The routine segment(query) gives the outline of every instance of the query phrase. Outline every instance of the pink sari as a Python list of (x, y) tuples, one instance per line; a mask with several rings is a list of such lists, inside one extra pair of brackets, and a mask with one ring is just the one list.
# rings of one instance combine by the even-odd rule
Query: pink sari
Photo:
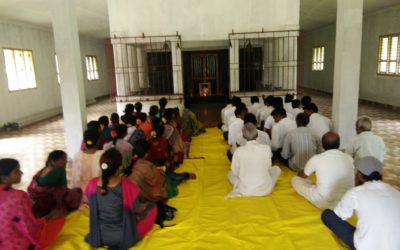
[(37, 219), (32, 212), (32, 205), (27, 193), (19, 190), (16, 190), (11, 187), (0, 184), (0, 249), (32, 249), (30, 248), (41, 249), (40, 243), (40, 239), (45, 223), (44, 219)]

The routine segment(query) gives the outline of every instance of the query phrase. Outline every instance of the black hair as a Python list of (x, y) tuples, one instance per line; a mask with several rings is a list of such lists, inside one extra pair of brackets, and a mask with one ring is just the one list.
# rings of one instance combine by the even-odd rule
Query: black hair
[(372, 172), (369, 176), (368, 174), (368, 176), (363, 174), (363, 173), (360, 172), (362, 176), (365, 181), (372, 181), (376, 180), (377, 181), (382, 180), (382, 175), (377, 171)]
[(184, 107), (187, 109), (191, 109), (191, 102), (189, 100), (185, 100), (184, 103)]
[(314, 113), (318, 113), (318, 106), (317, 108), (316, 104), (312, 103), (310, 103), (303, 107), (303, 110), (308, 110), (313, 112)]
[(241, 101), (241, 98), (236, 96), (233, 96), (232, 98), (232, 102), (233, 106), (238, 107), (236, 106), (240, 105)]
[(296, 99), (295, 98), (292, 102), (292, 108), (299, 108), (301, 103), (300, 104), (300, 100)]
[(100, 166), (102, 174), (101, 175), (102, 183), (101, 190), (101, 194), (104, 195), (108, 193), (108, 187), (109, 179), (116, 174), (122, 164), (122, 156), (120, 152), (115, 148), (111, 148), (109, 149), (103, 153), (100, 159)]
[(285, 103), (289, 103), (292, 102), (294, 97), (293, 94), (286, 94), (285, 99)]
[(97, 130), (89, 129), (85, 131), (83, 135), (85, 146), (86, 144), (86, 148), (90, 149), (91, 148), (97, 147), (97, 143), (99, 139), (100, 135), (99, 131)]
[(267, 96), (264, 100), (264, 104), (266, 105), (270, 105), (268, 106), (273, 105), (274, 101), (274, 96), (271, 95)]
[(245, 104), (243, 103), (241, 103), (236, 107), (235, 112), (234, 111), (236, 117), (244, 111), (248, 112), (247, 111), (247, 109)]
[(180, 117), (180, 112), (178, 107), (174, 108), (173, 109), (173, 113), (175, 116), (176, 117)]
[(133, 155), (132, 160), (129, 167), (125, 168), (123, 171), (124, 175), (128, 176), (132, 173), (132, 169), (134, 166), (137, 160), (144, 157), (147, 152), (149, 151), (150, 147), (147, 141), (143, 139), (139, 139), (141, 140), (136, 141), (133, 146), (132, 155)]
[(310, 96), (303, 96), (301, 99), (301, 103), (303, 107), (311, 103), (312, 100)]
[(283, 108), (283, 101), (281, 97), (274, 97), (273, 105), (274, 109), (279, 108)]
[(9, 158), (2, 158), (4, 159), (0, 159), (0, 184), (1, 182), (1, 177), (5, 177), (9, 176), (12, 171), (19, 166), (19, 162), (17, 160)]
[(126, 116), (125, 119), (124, 123), (127, 124), (134, 126), (136, 125), (136, 117), (132, 115), (128, 115), (130, 116)]
[(332, 132), (326, 132), (322, 137), (322, 145), (324, 150), (337, 149), (339, 148), (340, 144), (340, 138), (337, 134), (335, 138), (331, 138), (327, 139), (328, 134), (332, 134)]
[(50, 165), (51, 162), (54, 161), (61, 159), (62, 157), (66, 157), (67, 156), (66, 152), (65, 152), (61, 150), (55, 150), (51, 152), (50, 152), (47, 159), (45, 165), (46, 163), (46, 166)]
[(163, 98), (159, 99), (159, 102), (160, 110), (164, 110), (166, 106), (168, 101), (167, 100), (165, 97), (161, 97)]
[(256, 127), (257, 121), (256, 117), (255, 115), (251, 113), (247, 113), (244, 118), (244, 124), (249, 123), (251, 123), (255, 125)]
[(157, 127), (158, 126), (163, 125), (161, 119), (161, 118), (156, 117), (151, 121), (152, 123), (153, 128)]
[(139, 119), (143, 122), (145, 122), (147, 118), (147, 117), (146, 113), (137, 113), (136, 115), (136, 119)]
[(309, 122), (309, 115), (308, 117), (305, 113), (301, 112), (303, 113), (299, 113), (296, 117), (296, 123), (298, 127), (306, 127)]
[(110, 117), (111, 122), (114, 126), (114, 124), (119, 124), (119, 117), (118, 113), (112, 113)]
[(173, 110), (174, 109), (169, 108), (165, 110), (164, 115), (165, 120), (166, 118), (166, 123), (168, 123), (172, 120)]
[(98, 120), (99, 124), (103, 125), (105, 128), (108, 127), (109, 123), (109, 118), (106, 116), (101, 116)]
[(275, 108), (271, 113), (271, 116), (282, 115), (280, 116), (286, 117), (287, 114), (286, 113), (285, 109), (280, 107), (277, 107), (279, 108)]
[(154, 126), (154, 130), (156, 134), (156, 138), (161, 138), (164, 132), (164, 126), (163, 124), (159, 124), (156, 126)]
[(93, 120), (91, 121), (87, 124), (87, 129), (91, 129), (99, 131), (98, 130), (100, 129), (100, 125), (98, 121)]
[(126, 104), (124, 112), (126, 115), (132, 114), (134, 111), (134, 105), (131, 103), (127, 103), (129, 104)]
[(154, 116), (159, 112), (159, 110), (158, 106), (154, 105), (152, 105), (149, 110), (149, 115)]
[(252, 96), (251, 98), (251, 102), (252, 104), (260, 102), (259, 101), (259, 100), (258, 96)]
[(123, 124), (119, 124), (115, 126), (112, 131), (114, 131), (116, 134), (115, 138), (114, 136), (113, 139), (113, 145), (115, 146), (118, 139), (123, 139), (127, 132), (127, 126)]
[(142, 109), (142, 103), (140, 102), (136, 102), (134, 106), (137, 113), (140, 113)]

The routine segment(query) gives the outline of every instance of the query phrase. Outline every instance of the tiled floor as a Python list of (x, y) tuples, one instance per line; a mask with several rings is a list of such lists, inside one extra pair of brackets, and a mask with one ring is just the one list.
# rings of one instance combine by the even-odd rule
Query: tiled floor
[[(59, 116), (21, 129), (17, 131), (5, 132), (0, 132), (0, 158), (11, 157), (18, 159), (24, 172), (23, 180), (18, 188), (26, 188), (31, 178), (39, 169), (43, 167), (47, 154), (54, 149), (60, 149), (65, 150), (64, 138), (63, 119)], [(374, 124), (373, 131), (384, 139), (388, 149), (388, 153), (384, 165), (385, 169), (384, 174), (384, 180), (400, 188), (400, 167), (398, 164), (400, 161), (400, 112), (377, 105), (361, 103), (359, 109), (359, 115), (369, 115), (373, 120)], [(220, 118), (220, 111), (223, 105), (212, 103), (202, 103), (191, 106), (207, 127), (216, 126)], [(88, 120), (96, 119), (102, 115), (109, 115), (116, 110), (115, 104), (110, 102), (107, 98), (88, 107)], [(329, 117), (331, 114), (331, 96), (316, 91), (306, 90), (304, 94), (312, 96), (313, 100), (319, 107), (321, 113)]]

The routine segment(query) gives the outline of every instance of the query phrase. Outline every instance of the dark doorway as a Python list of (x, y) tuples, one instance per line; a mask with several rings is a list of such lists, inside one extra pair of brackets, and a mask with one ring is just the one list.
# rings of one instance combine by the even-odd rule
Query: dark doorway
[(217, 99), (229, 95), (229, 49), (225, 50), (195, 51), (184, 51), (182, 55), (183, 57), (183, 74), (185, 98), (189, 98), (196, 99), (200, 98), (205, 99)]

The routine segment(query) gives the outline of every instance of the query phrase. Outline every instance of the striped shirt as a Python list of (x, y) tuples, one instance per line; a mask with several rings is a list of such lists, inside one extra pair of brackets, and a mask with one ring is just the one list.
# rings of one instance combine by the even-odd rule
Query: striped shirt
[(288, 159), (289, 167), (293, 170), (299, 170), (303, 169), (309, 159), (314, 155), (318, 153), (319, 145), (320, 143), (318, 138), (314, 135), (312, 133), (310, 129), (305, 127), (298, 127), (287, 134), (284, 140), (281, 156), (285, 159)]

